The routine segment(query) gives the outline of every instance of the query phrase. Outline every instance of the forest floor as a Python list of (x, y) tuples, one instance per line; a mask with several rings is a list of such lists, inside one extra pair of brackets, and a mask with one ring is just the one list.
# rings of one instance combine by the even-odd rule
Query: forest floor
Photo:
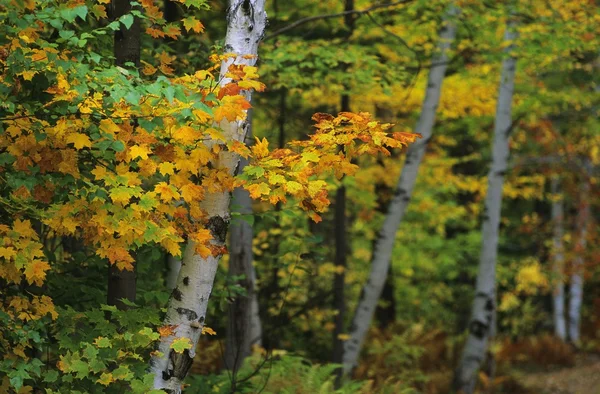
[(578, 357), (574, 366), (570, 367), (565, 367), (549, 371), (533, 372), (520, 372), (514, 373), (520, 377), (519, 381), (522, 385), (534, 393), (543, 394), (600, 394), (600, 357), (596, 355), (583, 355)]

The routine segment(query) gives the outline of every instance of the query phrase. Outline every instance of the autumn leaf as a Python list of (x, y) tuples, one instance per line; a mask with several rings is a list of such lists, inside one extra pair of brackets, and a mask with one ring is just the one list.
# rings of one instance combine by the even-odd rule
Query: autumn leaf
[(72, 133), (66, 139), (67, 143), (73, 144), (75, 148), (75, 149), (80, 150), (84, 148), (84, 147), (91, 148), (92, 144), (90, 139), (87, 135), (79, 133)]
[(192, 30), (197, 33), (200, 33), (204, 31), (204, 27), (202, 23), (194, 17), (192, 16), (183, 19), (183, 23), (184, 27), (188, 32)]
[(180, 338), (174, 339), (170, 346), (170, 348), (174, 350), (177, 353), (182, 353), (186, 350), (188, 350), (192, 348), (192, 343), (190, 339), (185, 337)]
[(268, 185), (266, 183), (262, 182), (261, 183), (249, 185), (246, 188), (249, 192), (251, 198), (255, 199), (259, 199), (262, 195), (267, 195), (270, 193), (270, 189)]
[(218, 334), (211, 328), (206, 326), (203, 326), (202, 331), (202, 335), (208, 334), (209, 335), (214, 335)]
[(175, 333), (175, 329), (179, 326), (177, 325), (166, 325), (164, 326), (158, 327), (158, 332), (161, 338), (162, 337), (167, 337), (172, 335)]

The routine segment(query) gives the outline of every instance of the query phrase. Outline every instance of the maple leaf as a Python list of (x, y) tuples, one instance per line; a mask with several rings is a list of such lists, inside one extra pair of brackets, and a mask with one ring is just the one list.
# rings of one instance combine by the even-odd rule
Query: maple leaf
[(154, 190), (159, 194), (162, 201), (165, 202), (169, 202), (175, 199), (179, 199), (180, 195), (175, 188), (175, 187), (164, 182), (161, 182), (156, 185)]
[(252, 80), (246, 80), (238, 82), (238, 86), (244, 89), (253, 89), (259, 92), (261, 92), (265, 90), (266, 86), (262, 83), (258, 81)]
[(245, 144), (239, 141), (235, 140), (234, 140), (232, 144), (228, 146), (229, 150), (233, 152), (238, 153), (241, 157), (246, 158), (250, 157), (251, 152)]
[(186, 350), (188, 350), (192, 348), (192, 343), (190, 339), (185, 337), (180, 338), (174, 339), (170, 346), (170, 348), (174, 350), (177, 353), (182, 353)]
[(151, 151), (148, 147), (144, 145), (141, 146), (137, 145), (133, 145), (129, 150), (132, 159), (135, 159), (139, 157), (143, 159), (148, 159), (148, 154), (152, 152)]
[(145, 32), (154, 38), (163, 38), (165, 37), (165, 33), (161, 30), (152, 27), (148, 27)]
[(202, 138), (202, 134), (200, 132), (189, 126), (182, 126), (175, 131), (173, 135), (173, 139), (184, 144), (191, 144)]
[(255, 137), (256, 143), (251, 147), (254, 158), (258, 160), (259, 159), (266, 157), (269, 153), (268, 145), (268, 141), (264, 137), (262, 141), (257, 137)]
[(169, 24), (163, 28), (165, 35), (173, 39), (173, 40), (177, 40), (180, 35), (181, 35), (181, 31), (180, 28), (173, 24)]
[(225, 119), (231, 122), (237, 119), (243, 119), (245, 116), (245, 110), (251, 108), (250, 104), (243, 96), (239, 95), (232, 96), (225, 96), (221, 101), (221, 105), (214, 110), (214, 118), (216, 122), (220, 122)]
[(291, 194), (296, 194), (303, 190), (303, 186), (299, 183), (294, 181), (288, 181), (285, 185), (286, 191), (290, 193)]
[(107, 386), (114, 382), (116, 380), (115, 379), (112, 373), (106, 372), (104, 372), (96, 381), (96, 383), (99, 383), (105, 386)]
[(218, 334), (211, 328), (206, 326), (203, 326), (202, 331), (202, 335), (208, 334), (209, 335), (214, 335)]
[(250, 195), (250, 197), (254, 199), (258, 199), (263, 195), (267, 195), (270, 193), (270, 189), (268, 185), (266, 183), (262, 182), (261, 183), (255, 184), (250, 185), (245, 187), (248, 191)]
[(67, 137), (66, 141), (67, 143), (71, 143), (74, 145), (75, 149), (80, 150), (84, 148), (85, 147), (91, 148), (92, 144), (90, 139), (87, 135), (79, 133), (72, 133)]
[(184, 27), (188, 32), (192, 30), (197, 33), (200, 33), (204, 31), (204, 27), (202, 23), (194, 17), (192, 16), (183, 19), (183, 23)]
[(158, 327), (158, 332), (161, 338), (162, 337), (166, 337), (170, 336), (174, 334), (176, 329), (179, 326), (177, 325), (168, 325), (164, 326)]
[(193, 184), (186, 184), (180, 188), (181, 195), (186, 202), (190, 203), (194, 201), (199, 201), (203, 198), (204, 194), (204, 189), (200, 186)]
[(35, 259), (27, 265), (24, 272), (26, 277), (27, 281), (31, 284), (35, 283), (36, 285), (41, 286), (46, 276), (46, 271), (50, 270), (50, 265), (45, 261)]
[(112, 348), (112, 344), (110, 340), (108, 338), (100, 336), (101, 337), (97, 337), (94, 341), (94, 345), (99, 348)]
[(175, 167), (173, 163), (169, 162), (162, 162), (164, 163), (160, 163), (158, 167), (159, 168), (159, 172), (163, 175), (173, 175), (174, 173), (174, 169)]

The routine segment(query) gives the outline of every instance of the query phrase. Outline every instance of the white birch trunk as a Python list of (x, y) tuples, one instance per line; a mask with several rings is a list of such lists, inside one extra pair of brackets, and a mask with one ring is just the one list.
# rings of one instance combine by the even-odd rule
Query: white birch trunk
[[(256, 274), (253, 264), (252, 242), (253, 238), (253, 227), (247, 222), (241, 219), (232, 223), (230, 227), (229, 270), (229, 276), (235, 276), (244, 275), (244, 279), (238, 283), (246, 290), (246, 296), (236, 296), (229, 307), (229, 318), (226, 336), (225, 367), (235, 373), (243, 363), (244, 359), (251, 354), (253, 345), (262, 345), (262, 328), (259, 313), (259, 308), (256, 290)], [(252, 215), (252, 201), (248, 191), (242, 188), (236, 188), (233, 193), (232, 209), (243, 215)], [(252, 145), (251, 110), (248, 114), (248, 121), (249, 125), (246, 140), (247, 145)], [(244, 167), (248, 164), (248, 159), (240, 158), (238, 172), (242, 172)]]
[(564, 291), (564, 248), (563, 244), (564, 228), (564, 204), (562, 196), (560, 193), (560, 182), (558, 177), (552, 179), (551, 184), (551, 191), (555, 200), (553, 200), (551, 214), (553, 225), (553, 249), (552, 258), (553, 262), (552, 266), (553, 294), (553, 311), (554, 331), (556, 336), (562, 340), (566, 340), (566, 325), (564, 305), (565, 304)]
[[(473, 393), (477, 382), (477, 373), (484, 359), (493, 330), (496, 306), (496, 265), (504, 175), (507, 169), (509, 153), (509, 136), (512, 126), (511, 114), (516, 64), (516, 59), (508, 55), (502, 62), (501, 78), (496, 113), (492, 151), (492, 162), (488, 177), (488, 186), (485, 203), (485, 211), (482, 226), (482, 247), (476, 284), (476, 289), (469, 326), (469, 335), (465, 345), (459, 367), (456, 372), (454, 384), (457, 391), (469, 394)], [(516, 38), (514, 22), (508, 22), (504, 38), (505, 42), (510, 42)], [(507, 51), (511, 50), (513, 46), (508, 46)]]
[(369, 278), (363, 289), (350, 329), (350, 338), (344, 343), (343, 366), (343, 374), (348, 375), (357, 364), (361, 349), (368, 330), (372, 322), (375, 310), (386, 280), (396, 234), (409, 203), (416, 179), (419, 166), (423, 158), (428, 141), (431, 137), (440, 96), (441, 88), (447, 67), (448, 57), (448, 51), (456, 35), (456, 29), (454, 18), (458, 12), (457, 8), (452, 8), (440, 31), (437, 53), (433, 56), (432, 63), (428, 78), (427, 88), (422, 110), (415, 129), (423, 138), (410, 145), (406, 157), (405, 163), (387, 212), (383, 226), (378, 235), (374, 248)]
[[(584, 276), (584, 257), (587, 240), (587, 227), (589, 222), (590, 212), (589, 198), (590, 188), (589, 179), (584, 179), (581, 188), (577, 224), (578, 233), (577, 254), (573, 260), (573, 273), (570, 280), (569, 305), (568, 315), (569, 319), (568, 328), (568, 333), (570, 342), (577, 345), (580, 339), (580, 332), (581, 310), (583, 296)], [(586, 171), (586, 178), (590, 171)]]
[[(206, 312), (217, 268), (221, 255), (203, 258), (195, 254), (195, 244), (189, 241), (184, 253), (176, 287), (171, 295), (164, 324), (176, 326), (174, 334), (161, 340), (158, 349), (162, 356), (154, 356), (151, 361), (151, 369), (155, 376), (154, 388), (163, 390), (169, 393), (181, 393), (181, 385), (189, 370), (196, 352), (196, 347), (205, 322)], [(256, 61), (258, 46), (263, 34), (266, 23), (265, 0), (230, 0), (227, 18), (228, 23), (224, 49), (225, 53), (234, 53), (238, 56), (221, 64), (220, 83), (222, 87), (231, 81), (224, 76), (231, 63), (253, 65)], [(207, 193), (202, 205), (208, 216), (207, 227), (213, 235), (213, 244), (218, 247), (224, 246), (228, 224), (230, 218), (229, 209), (230, 193)], [(246, 131), (246, 120), (233, 122), (223, 122), (219, 125), (228, 138), (243, 141)], [(212, 164), (216, 168), (226, 168), (232, 175), (240, 159), (235, 153), (221, 151), (218, 160)], [(171, 343), (178, 338), (188, 338), (191, 342), (192, 348), (181, 353), (177, 353), (170, 348)], [(250, 101), (251, 91), (245, 91), (241, 93)], [(244, 58), (243, 55), (255, 55), (251, 59)]]

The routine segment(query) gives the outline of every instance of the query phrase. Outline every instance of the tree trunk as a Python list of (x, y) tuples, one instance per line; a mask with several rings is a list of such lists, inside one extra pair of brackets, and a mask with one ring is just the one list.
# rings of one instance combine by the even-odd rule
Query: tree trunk
[[(181, 268), (176, 286), (169, 300), (164, 325), (175, 325), (174, 334), (161, 340), (158, 350), (161, 353), (151, 359), (151, 369), (155, 376), (154, 388), (164, 390), (170, 393), (181, 393), (181, 385), (189, 370), (196, 352), (196, 347), (205, 321), (207, 308), (218, 264), (222, 255), (219, 254), (205, 258), (195, 254), (195, 246), (193, 242), (189, 242), (183, 255)], [(265, 0), (230, 0), (227, 18), (227, 32), (224, 48), (224, 53), (234, 53), (238, 55), (235, 59), (229, 59), (221, 65), (220, 83), (222, 87), (231, 81), (225, 75), (231, 63), (251, 65), (255, 64), (258, 46), (266, 24)], [(213, 238), (212, 242), (216, 250), (224, 250), (229, 219), (229, 209), (230, 197), (229, 193), (207, 193), (201, 207), (207, 212), (207, 228), (211, 231)], [(247, 120), (230, 122), (224, 121), (219, 125), (226, 137), (240, 141), (244, 140), (247, 129)], [(232, 175), (239, 161), (237, 154), (227, 151), (220, 151), (218, 162), (213, 164), (218, 168), (226, 169)], [(174, 340), (188, 338), (192, 345), (191, 349), (178, 353), (170, 348)], [(252, 92), (244, 90), (241, 94), (250, 102)], [(245, 55), (253, 55), (250, 59)]]
[[(334, 261), (336, 269), (334, 274), (333, 293), (333, 307), (336, 313), (334, 322), (335, 326), (333, 333), (333, 347), (332, 362), (341, 364), (343, 360), (344, 343), (340, 335), (344, 334), (345, 330), (346, 303), (345, 296), (345, 271), (347, 267), (348, 244), (346, 210), (346, 188), (342, 183), (336, 191), (334, 218), (335, 246), (335, 257)], [(349, 39), (353, 33), (355, 25), (354, 15), (348, 13), (344, 18), (345, 26), (347, 30), (347, 39)], [(345, 92), (341, 97), (341, 112), (350, 112), (350, 96)], [(349, 11), (354, 9), (354, 0), (344, 0), (344, 11)], [(339, 386), (342, 375), (342, 369), (337, 372), (336, 386)]]
[(589, 222), (590, 212), (589, 198), (590, 190), (590, 184), (588, 179), (589, 171), (583, 175), (587, 178), (582, 181), (577, 219), (578, 242), (576, 248), (576, 254), (573, 260), (573, 271), (570, 282), (569, 303), (568, 317), (569, 317), (568, 329), (569, 341), (577, 346), (580, 339), (580, 331), (581, 309), (583, 296), (584, 274), (584, 258), (587, 240), (587, 227)]
[[(140, 20), (136, 17), (128, 30), (122, 23), (120, 29), (114, 33), (114, 47), (115, 65), (125, 67), (126, 63), (132, 63), (136, 68), (140, 66)], [(121, 270), (115, 265), (109, 265), (107, 295), (107, 304), (116, 306), (120, 309), (127, 309), (127, 306), (119, 300), (124, 299), (135, 303), (136, 293), (136, 273), (135, 262), (133, 271)], [(112, 18), (116, 20), (122, 16), (129, 13), (132, 8), (129, 0), (111, 0), (112, 14)]]
[[(501, 212), (502, 193), (504, 177), (507, 168), (509, 153), (509, 137), (512, 127), (511, 113), (516, 63), (516, 59), (507, 55), (512, 46), (506, 48), (507, 57), (503, 60), (499, 93), (496, 111), (496, 117), (492, 150), (492, 162), (488, 177), (488, 186), (485, 203), (485, 211), (482, 226), (482, 247), (479, 264), (479, 271), (476, 283), (476, 289), (469, 326), (469, 335), (465, 345), (459, 367), (456, 371), (454, 385), (457, 391), (469, 394), (473, 393), (477, 380), (477, 373), (485, 356), (490, 338), (493, 333), (496, 308), (496, 268), (497, 250)], [(505, 42), (510, 42), (516, 38), (513, 22), (508, 22), (504, 38)]]
[[(344, 374), (348, 374), (356, 365), (364, 340), (373, 318), (374, 312), (386, 280), (396, 234), (409, 202), (415, 183), (419, 166), (423, 157), (427, 143), (431, 137), (443, 79), (446, 71), (448, 58), (447, 52), (455, 36), (456, 29), (452, 15), (441, 26), (437, 55), (433, 56), (423, 107), (415, 129), (423, 138), (412, 144), (408, 149), (406, 160), (399, 179), (382, 228), (379, 233), (374, 250), (370, 275), (367, 283), (364, 287), (350, 329), (350, 339), (345, 342), (343, 364)], [(450, 14), (455, 13), (455, 8), (451, 9)]]
[[(257, 295), (255, 290), (256, 282), (256, 275), (253, 263), (252, 243), (253, 239), (253, 227), (247, 222), (240, 219), (232, 223), (230, 227), (229, 270), (229, 277), (244, 275), (244, 279), (237, 283), (246, 291), (246, 296), (236, 296), (229, 307), (229, 319), (227, 327), (226, 339), (225, 366), (235, 374), (244, 361), (251, 353), (253, 345), (262, 345), (262, 328), (259, 313)], [(252, 201), (248, 191), (242, 188), (236, 188), (233, 193), (232, 209), (243, 215), (252, 215)], [(252, 144), (252, 129), (251, 110), (248, 114), (248, 129), (246, 137), (247, 146)], [(237, 169), (240, 174), (248, 163), (247, 159), (241, 158)]]
[(553, 280), (553, 310), (554, 332), (557, 337), (564, 341), (566, 338), (566, 326), (564, 306), (565, 301), (564, 296), (564, 249), (563, 245), (564, 227), (564, 204), (562, 196), (560, 193), (560, 182), (558, 177), (554, 177), (551, 182), (551, 190), (554, 200), (553, 200), (551, 213), (553, 225), (553, 249), (552, 258), (553, 262), (552, 266)]

